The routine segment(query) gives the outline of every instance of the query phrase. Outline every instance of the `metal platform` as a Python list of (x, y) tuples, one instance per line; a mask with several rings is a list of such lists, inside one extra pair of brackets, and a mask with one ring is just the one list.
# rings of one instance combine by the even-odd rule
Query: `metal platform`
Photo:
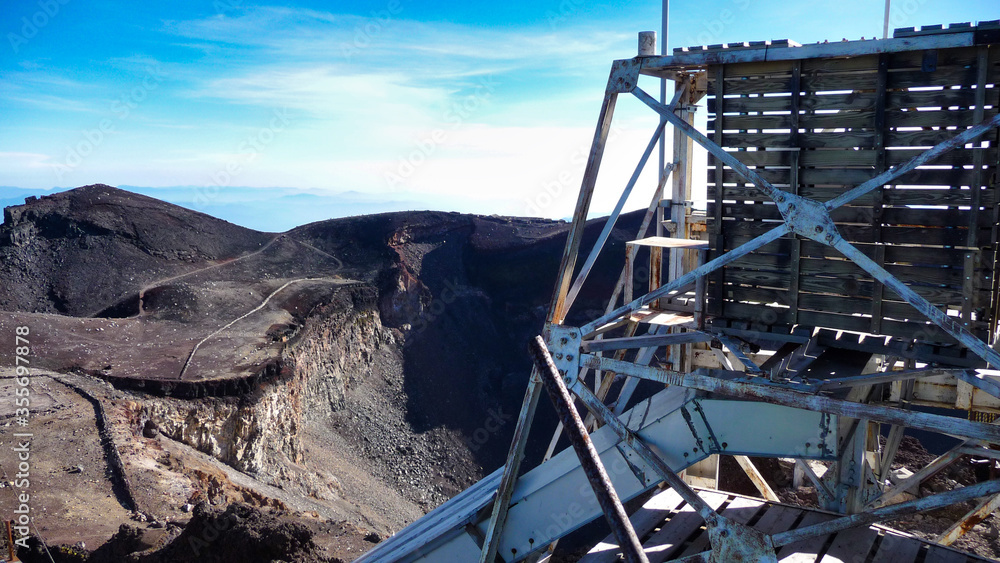
[[(784, 547), (777, 553), (778, 561), (832, 563), (844, 562), (901, 563), (929, 562), (967, 563), (993, 561), (939, 545), (877, 524), (819, 536)], [(698, 555), (710, 549), (710, 540), (704, 524), (694, 508), (674, 491), (669, 489), (657, 494), (630, 518), (650, 563), (659, 563)], [(837, 518), (838, 514), (767, 501), (757, 498), (710, 490), (698, 490), (699, 496), (722, 515), (766, 534), (775, 534), (799, 527), (827, 522)], [(579, 563), (616, 563), (621, 560), (621, 552), (613, 536), (609, 535), (581, 559)]]

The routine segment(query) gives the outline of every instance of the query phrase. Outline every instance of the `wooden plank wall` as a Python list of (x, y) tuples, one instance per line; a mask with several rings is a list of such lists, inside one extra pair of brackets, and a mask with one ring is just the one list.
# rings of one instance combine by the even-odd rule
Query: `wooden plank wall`
[[(711, 138), (778, 188), (823, 202), (996, 114), (1000, 99), (1000, 45), (974, 47), (829, 59), (729, 64), (709, 67), (708, 130)], [(842, 235), (929, 301), (957, 316), (973, 332), (985, 340), (996, 320), (994, 261), (997, 240), (998, 136), (994, 129), (982, 142), (959, 149), (832, 213)], [(953, 341), (862, 270), (825, 245), (789, 236), (733, 263), (709, 278), (709, 315), (766, 327), (815, 326), (945, 343)], [(729, 168), (708, 156), (709, 232), (714, 257), (776, 226), (781, 218), (774, 204)]]

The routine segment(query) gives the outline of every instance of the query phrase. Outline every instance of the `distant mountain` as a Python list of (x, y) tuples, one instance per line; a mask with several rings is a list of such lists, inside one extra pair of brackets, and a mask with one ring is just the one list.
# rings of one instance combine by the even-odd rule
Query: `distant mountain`
[[(355, 191), (332, 192), (324, 190), (280, 187), (261, 188), (232, 186), (228, 187), (175, 186), (169, 187), (149, 187), (121, 185), (120, 188), (214, 216), (245, 227), (266, 232), (282, 232), (303, 224), (330, 219), (388, 212), (416, 210), (431, 210), (471, 212), (473, 208), (457, 198), (412, 193), (366, 193)], [(32, 190), (9, 186), (0, 186), (0, 206), (5, 207), (23, 204), (26, 197), (49, 195), (71, 189), (61, 187), (45, 190)]]
[(218, 189), (187, 186), (152, 188), (125, 185), (121, 188), (205, 213), (246, 227), (268, 232), (282, 232), (303, 224), (330, 219), (387, 212), (417, 210), (470, 211), (456, 207), (455, 201), (440, 197), (405, 193), (371, 194), (354, 191), (335, 192), (283, 187), (262, 188), (228, 187)]

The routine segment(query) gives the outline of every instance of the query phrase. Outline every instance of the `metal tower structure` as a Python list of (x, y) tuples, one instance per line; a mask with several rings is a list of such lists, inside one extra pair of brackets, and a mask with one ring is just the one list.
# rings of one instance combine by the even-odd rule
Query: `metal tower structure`
[[(999, 303), (996, 276), (1000, 103), (1000, 21), (897, 31), (891, 39), (805, 45), (784, 41), (709, 46), (656, 56), (642, 36), (639, 57), (613, 62), (547, 321), (505, 466), (362, 557), (359, 561), (537, 561), (555, 541), (604, 514), (615, 533), (590, 560), (659, 561), (655, 534), (639, 514), (623, 521), (620, 503), (665, 488), (695, 516), (705, 538), (685, 561), (775, 561), (811, 540), (936, 508), (982, 498), (978, 505), (938, 539), (946, 545), (1000, 505), (1000, 479), (899, 503), (902, 494), (964, 455), (1000, 458), (989, 446), (1000, 444), (1000, 426), (990, 423), (1000, 411), (1000, 377), (985, 368), (1000, 366), (1000, 354), (994, 348)], [(717, 455), (735, 455), (766, 496), (768, 487), (746, 456), (792, 458), (827, 510), (839, 514), (768, 529), (712, 501), (682, 478), (682, 472)], [(665, 164), (637, 239), (628, 244), (620, 279), (604, 314), (577, 327), (565, 324), (569, 312), (659, 140), (673, 134), (673, 158)], [(616, 106), (627, 95), (652, 110), (656, 122), (651, 138), (594, 247), (584, 252), (581, 241)], [(542, 389), (547, 387), (574, 445), (523, 473), (521, 463)], [(890, 479), (892, 461), (907, 428), (959, 438), (958, 445), (901, 483)], [(694, 143), (708, 151), (708, 211), (700, 218), (690, 206)], [(673, 98), (665, 104), (642, 90), (641, 80), (668, 79), (675, 83)], [(874, 560), (877, 547), (903, 541), (877, 535), (852, 555), (860, 561)], [(636, 297), (635, 262), (649, 254), (648, 291)], [(633, 399), (641, 380), (663, 387), (649, 398)], [(695, 128), (694, 111), (707, 102), (708, 131)], [(964, 412), (963, 418), (924, 412), (922, 404)], [(665, 236), (645, 236), (661, 209), (666, 214), (659, 226)], [(573, 401), (586, 407), (587, 421), (579, 420)], [(808, 460), (822, 462), (828, 469), (820, 476)]]

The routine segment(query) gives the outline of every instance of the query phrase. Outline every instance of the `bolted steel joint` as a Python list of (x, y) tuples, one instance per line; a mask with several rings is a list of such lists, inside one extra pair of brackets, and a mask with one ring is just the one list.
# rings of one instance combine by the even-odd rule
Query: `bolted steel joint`
[(576, 381), (580, 367), (579, 358), (582, 341), (581, 331), (575, 327), (551, 324), (546, 326), (543, 336), (554, 362), (560, 375), (564, 376), (565, 383), (571, 387)]
[(822, 203), (790, 193), (783, 192), (775, 197), (775, 202), (785, 221), (792, 231), (801, 236), (828, 245), (833, 245), (840, 237), (838, 230), (827, 209)]

